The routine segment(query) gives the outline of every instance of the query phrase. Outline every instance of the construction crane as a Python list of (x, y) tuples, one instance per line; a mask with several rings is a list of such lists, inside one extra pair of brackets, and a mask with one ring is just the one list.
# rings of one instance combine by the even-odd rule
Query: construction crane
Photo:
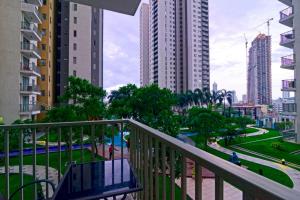
[(261, 24), (253, 28), (256, 29), (266, 24), (267, 24), (268, 32), (268, 37), (270, 34), (270, 22), (274, 20), (274, 18), (269, 18), (268, 20)]

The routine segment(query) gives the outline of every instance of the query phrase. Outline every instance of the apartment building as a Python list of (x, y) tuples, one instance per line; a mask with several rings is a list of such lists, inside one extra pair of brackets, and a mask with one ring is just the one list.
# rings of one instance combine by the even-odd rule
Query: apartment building
[(56, 42), (57, 40), (56, 65), (56, 85), (55, 83), (56, 92), (55, 96), (57, 102), (57, 98), (63, 94), (68, 82), (68, 76), (74, 76), (89, 80), (93, 85), (101, 87), (103, 86), (103, 10), (96, 7), (89, 6), (61, 0), (59, 0), (56, 11), (57, 29)]
[[(55, 16), (55, 0), (43, 0), (43, 4), (39, 10), (43, 17), (43, 22), (39, 25), (39, 29), (42, 35), (42, 39), (39, 43), (39, 48), (41, 51), (41, 59), (38, 60), (39, 70), (40, 68), (41, 76), (38, 80), (38, 85), (41, 91), (41, 95), (38, 97), (38, 101), (41, 106), (41, 111), (46, 110), (52, 107), (54, 102), (54, 69), (55, 61), (54, 63), (55, 45), (55, 32), (54, 28)], [(38, 116), (39, 120), (43, 119), (45, 115), (42, 111)]]
[(9, 18), (9, 20), (1, 20), (0, 25), (0, 57), (1, 61), (0, 72), (0, 89), (1, 93), (0, 104), (0, 113), (4, 118), (4, 123), (10, 123), (18, 119), (36, 119), (38, 114), (40, 113), (40, 108), (37, 97), (41, 94), (39, 88), (37, 85), (37, 79), (41, 76), (39, 68), (37, 66), (37, 60), (42, 58), (37, 43), (41, 41), (42, 36), (37, 26), (42, 23), (43, 17), (38, 9), (42, 6), (42, 0), (20, 0), (16, 1), (6, 0), (1, 0), (0, 15), (1, 19)]
[(290, 28), (291, 30), (287, 32), (281, 34), (281, 38), (280, 45), (287, 48), (291, 51), (288, 55), (286, 55), (281, 58), (281, 68), (294, 71), (294, 79), (290, 80), (282, 80), (282, 91), (295, 92), (295, 103), (291, 102), (287, 103), (283, 103), (283, 112), (292, 115), (296, 117), (295, 131), (297, 135), (295, 140), (300, 144), (300, 109), (297, 109), (297, 104), (300, 105), (300, 91), (296, 88), (300, 88), (300, 81), (297, 80), (297, 77), (300, 77), (300, 62), (298, 62), (296, 58), (300, 56), (300, 1), (296, 0), (278, 0), (288, 7), (280, 12), (280, 23)]
[[(149, 43), (149, 82), (157, 84), (161, 87), (170, 89), (171, 91), (179, 93), (198, 88), (210, 88), (209, 57), (209, 33), (208, 4), (208, 0), (195, 0), (191, 1), (177, 0), (150, 0)], [(146, 30), (140, 30), (144, 32)]]
[(271, 36), (263, 34), (259, 34), (254, 40), (250, 49), (249, 50), (249, 59), (247, 75), (247, 91), (248, 103), (254, 105), (272, 105), (272, 82), (271, 77), (272, 79), (271, 70)]
[(148, 85), (149, 83), (149, 4), (144, 3), (141, 5), (140, 12), (140, 85), (143, 86)]

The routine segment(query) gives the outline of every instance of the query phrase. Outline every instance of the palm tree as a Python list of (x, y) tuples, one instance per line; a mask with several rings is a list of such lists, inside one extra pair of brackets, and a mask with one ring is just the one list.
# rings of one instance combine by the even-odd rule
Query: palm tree
[(224, 89), (219, 91), (218, 92), (220, 96), (220, 102), (223, 103), (223, 114), (225, 117), (226, 105), (226, 101), (228, 102), (229, 106), (229, 115), (230, 115), (232, 104), (232, 93), (231, 91), (227, 91)]
[(212, 96), (208, 88), (204, 88), (203, 91), (203, 98), (204, 96), (203, 100), (203, 104), (207, 106), (208, 108), (212, 103), (212, 97), (211, 99)]
[(202, 90), (198, 88), (194, 90), (194, 95), (195, 97), (194, 102), (195, 100), (195, 105), (200, 106), (202, 106), (204, 100), (204, 96)]

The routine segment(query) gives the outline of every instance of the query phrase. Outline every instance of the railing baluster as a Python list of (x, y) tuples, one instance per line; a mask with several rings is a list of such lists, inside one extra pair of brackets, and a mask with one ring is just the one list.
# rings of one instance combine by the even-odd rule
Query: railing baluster
[(121, 131), (120, 129), (121, 137), (121, 159), (124, 159), (124, 150), (123, 143), (124, 143), (123, 140), (124, 142), (123, 138), (124, 134), (123, 136), (124, 132), (123, 134), (123, 123), (121, 123), (121, 128), (120, 126)]
[(166, 148), (165, 144), (162, 144), (162, 158), (161, 156), (162, 164), (162, 200), (166, 200)]
[[(32, 135), (33, 153), (33, 166), (32, 170), (33, 170), (32, 172), (34, 181), (35, 180), (37, 180), (36, 175), (36, 135), (37, 129), (35, 128)], [(33, 189), (34, 199), (37, 199), (37, 186), (35, 183)]]
[(83, 127), (81, 127), (80, 138), (81, 149), (80, 160), (82, 164), (84, 160), (83, 156), (84, 158), (84, 153), (83, 150), (84, 152), (83, 139), (84, 135), (83, 132), (83, 130), (84, 132)]
[(105, 160), (105, 130), (104, 132), (105, 128), (104, 127), (106, 126), (102, 125), (101, 127), (102, 137), (102, 156)]
[(73, 131), (71, 126), (69, 129), (69, 164), (73, 163), (72, 162), (72, 143), (73, 145), (72, 137)]
[(187, 188), (187, 183), (186, 179), (187, 171), (186, 159), (183, 155), (182, 160), (182, 164), (181, 179), (181, 198), (182, 200), (186, 200)]
[[(141, 177), (140, 175), (141, 179), (141, 182), (144, 188), (145, 187), (144, 172), (145, 174), (144, 167), (144, 158), (145, 160), (144, 153), (144, 146), (145, 148), (144, 144), (145, 146), (144, 142), (144, 138), (142, 130), (140, 130), (140, 141), (141, 145), (140, 152), (141, 152), (140, 165)], [(141, 199), (144, 199), (144, 191), (142, 191), (141, 194)]]
[(252, 195), (246, 192), (243, 192), (243, 200), (256, 200)]
[[(47, 181), (49, 178), (49, 130), (50, 132), (49, 127), (47, 127), (46, 130), (46, 171), (45, 173)], [(46, 184), (46, 198), (49, 198), (49, 186), (50, 185)]]
[(157, 140), (155, 140), (155, 198), (156, 200), (160, 200), (159, 191), (159, 181), (160, 183), (159, 178), (159, 141)]
[(144, 148), (144, 159), (143, 157), (144, 163), (143, 162), (144, 169), (144, 199), (147, 200), (149, 199), (149, 180), (148, 163), (149, 158), (148, 153), (148, 135), (144, 134), (144, 146), (143, 144)]
[[(141, 142), (140, 131), (141, 130), (137, 129), (137, 143), (138, 141), (137, 148), (137, 167), (138, 179), (140, 182), (141, 185), (142, 183), (142, 182), (141, 175), (142, 177), (141, 170), (141, 144), (142, 146)], [(139, 192), (138, 195), (138, 199), (141, 199), (141, 193), (143, 192)]]
[(195, 161), (195, 200), (202, 200), (202, 168), (199, 162), (197, 161)]
[(153, 140), (151, 136), (149, 136), (149, 157), (150, 161), (149, 172), (150, 179), (149, 186), (150, 186), (149, 188), (150, 200), (153, 200)]
[(216, 175), (215, 176), (215, 199), (218, 200), (223, 200), (223, 180), (220, 176)]
[(175, 167), (176, 169), (175, 164), (176, 166), (175, 159), (175, 152), (172, 148), (170, 151), (170, 177), (171, 181), (170, 194), (170, 199), (173, 200), (175, 199)]
[(91, 130), (91, 134), (92, 148), (92, 160), (94, 163), (95, 159), (95, 144), (96, 146), (95, 141), (95, 125), (92, 125)]
[(9, 199), (10, 193), (10, 187), (9, 182), (10, 184), (9, 179), (10, 179), (9, 175), (10, 177), (9, 162), (9, 130), (7, 130), (3, 133), (5, 134), (5, 139), (4, 143), (5, 147), (4, 146), (5, 152), (5, 193), (6, 199)]
[[(21, 188), (24, 184), (23, 167), (23, 140), (24, 142), (23, 137), (23, 129), (20, 130), (19, 141), (19, 157), (20, 155), (19, 160), (19, 170), (20, 182), (20, 186)], [(20, 199), (23, 200), (24, 198), (24, 192), (22, 188), (20, 191)]]
[(111, 137), (112, 145), (112, 160), (114, 160), (115, 156), (114, 152), (115, 152), (114, 136), (114, 125), (110, 126), (112, 127), (112, 133), (111, 131), (112, 135), (112, 139)]
[(61, 126), (58, 130), (58, 151), (59, 155), (58, 164), (58, 179), (60, 182), (61, 176), (61, 162), (62, 158), (61, 153)]
[(130, 156), (130, 162), (135, 170), (135, 162), (134, 157), (135, 147), (134, 149), (135, 143), (134, 136), (135, 134), (133, 129), (131, 126), (130, 130), (130, 134), (128, 138), (129, 138), (130, 144), (130, 148), (126, 150), (130, 151), (129, 152)]

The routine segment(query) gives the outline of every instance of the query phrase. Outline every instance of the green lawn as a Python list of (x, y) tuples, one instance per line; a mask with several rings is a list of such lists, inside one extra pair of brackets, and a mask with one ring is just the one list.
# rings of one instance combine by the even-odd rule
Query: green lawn
[(246, 149), (253, 151), (279, 159), (283, 159), (283, 157), (286, 161), (294, 163), (300, 165), (300, 155), (290, 154), (290, 153), (295, 151), (300, 150), (300, 145), (292, 143), (286, 142), (280, 139), (274, 139), (272, 140), (263, 141), (252, 143), (244, 144), (240, 144), (239, 146)]
[[(282, 172), (276, 169), (262, 165), (244, 160), (240, 159), (243, 166), (247, 166), (247, 169), (255, 173), (259, 174), (259, 170), (262, 169), (263, 171), (263, 176), (281, 184), (291, 188), (293, 187), (293, 183), (289, 176)], [(206, 151), (227, 161), (229, 160), (230, 155), (223, 153), (208, 147), (205, 151)], [(191, 137), (196, 143), (198, 148), (200, 148), (204, 150), (203, 147), (203, 139), (200, 138), (202, 137)], [(271, 133), (271, 135), (274, 134), (276, 133)]]
[[(17, 190), (20, 186), (20, 176), (17, 174), (10, 174), (10, 194), (11, 194)], [(34, 185), (26, 187), (23, 191), (24, 191), (24, 199), (26, 200), (30, 200), (32, 199), (32, 195), (34, 188), (33, 186)], [(3, 175), (0, 175), (0, 181), (1, 185), (0, 189), (0, 193), (4, 194), (5, 193), (5, 189), (4, 185), (5, 181), (5, 175), (1, 174)], [(24, 184), (29, 183), (33, 181), (33, 177), (28, 175), (24, 175)], [(18, 192), (15, 197), (13, 199), (15, 200), (20, 199), (19, 194)], [(38, 186), (38, 190), (41, 190), (41, 186), (39, 184)]]
[[(280, 136), (280, 133), (278, 131), (274, 130), (269, 130), (269, 132), (265, 134), (256, 136), (246, 137), (238, 137), (233, 140), (230, 144), (231, 145), (235, 145), (243, 143), (255, 141), (260, 140), (266, 139), (274, 137), (276, 137)], [(220, 141), (219, 143), (222, 145), (224, 145), (224, 140)]]
[[(263, 170), (263, 176), (281, 184), (291, 188), (293, 187), (293, 183), (289, 176), (282, 172), (276, 169), (262, 165), (244, 160), (240, 159), (243, 166), (247, 166), (247, 169), (255, 173), (259, 174), (259, 169)], [(211, 148), (208, 148), (206, 151), (210, 153), (223, 159), (228, 161), (230, 156), (227, 154), (223, 153)]]
[[(171, 199), (170, 194), (171, 190), (170, 185), (171, 187), (171, 182), (170, 177), (166, 176), (166, 199)], [(180, 200), (181, 198), (181, 188), (179, 187), (175, 184), (175, 199), (176, 199)], [(159, 176), (159, 189), (160, 199), (162, 199), (162, 176)], [(191, 199), (187, 194), (187, 200), (191, 200)]]
[(259, 130), (255, 128), (246, 128), (245, 131), (246, 134), (258, 132)]

